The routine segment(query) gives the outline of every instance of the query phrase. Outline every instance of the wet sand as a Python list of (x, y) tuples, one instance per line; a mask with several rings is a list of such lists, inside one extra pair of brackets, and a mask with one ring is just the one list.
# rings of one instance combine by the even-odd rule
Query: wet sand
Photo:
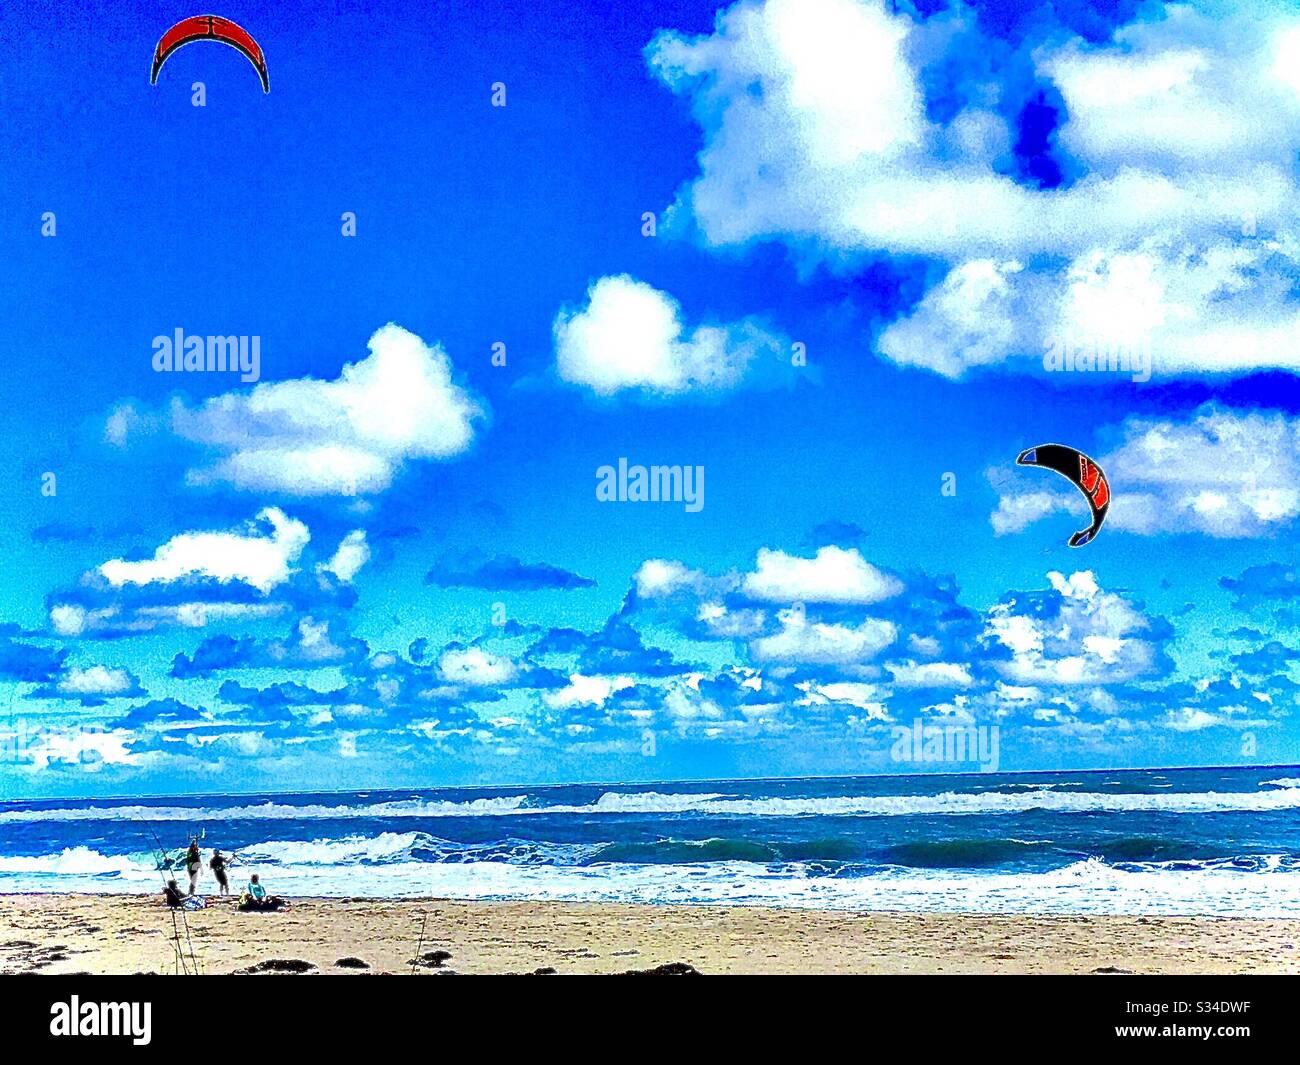
[[(576, 903), (451, 902), (442, 900), (306, 899), (279, 913), (239, 913), (230, 900), (213, 900), (207, 909), (190, 913), (179, 929), (185, 964), (193, 957), (202, 973), (229, 973), (281, 962), (313, 974), (350, 973), (480, 974), (555, 970), (558, 974), (615, 973), (683, 962), (704, 974), (739, 973), (1291, 973), (1300, 972), (1300, 920), (872, 913), (738, 907), (695, 907)], [(156, 896), (0, 895), (0, 973), (172, 973), (178, 968), (171, 914)], [(359, 959), (366, 967), (339, 967), (342, 959)]]

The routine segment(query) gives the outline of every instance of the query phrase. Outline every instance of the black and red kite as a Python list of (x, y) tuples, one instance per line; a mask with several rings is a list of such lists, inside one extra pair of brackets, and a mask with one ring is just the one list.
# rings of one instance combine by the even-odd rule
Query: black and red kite
[(241, 52), (253, 65), (259, 76), (264, 93), (269, 93), (269, 78), (264, 53), (252, 35), (235, 23), (227, 19), (210, 15), (202, 15), (184, 19), (169, 28), (160, 39), (154, 51), (150, 83), (156, 84), (159, 73), (166, 60), (178, 49), (196, 41), (213, 40), (230, 46)]
[(1069, 547), (1079, 547), (1091, 541), (1104, 523), (1111, 498), (1109, 482), (1104, 472), (1091, 458), (1074, 448), (1057, 444), (1045, 444), (1023, 451), (1017, 458), (1017, 465), (1046, 467), (1060, 473), (1078, 487), (1088, 501), (1092, 516), (1091, 526), (1070, 536)]

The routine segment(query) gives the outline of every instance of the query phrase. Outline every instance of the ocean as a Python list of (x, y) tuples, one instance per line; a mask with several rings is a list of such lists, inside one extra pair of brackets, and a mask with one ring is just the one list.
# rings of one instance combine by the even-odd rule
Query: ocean
[(539, 786), (0, 803), (0, 892), (145, 892), (161, 889), (159, 846), (173, 855), (199, 834), (205, 863), (202, 892), (216, 887), (205, 865), (213, 846), (236, 857), (230, 873), (236, 891), (253, 871), (277, 895), (306, 896), (609, 901), (669, 904), (741, 904), (875, 910), (1082, 914), (1300, 916), (1300, 767), (706, 781), (667, 784)]

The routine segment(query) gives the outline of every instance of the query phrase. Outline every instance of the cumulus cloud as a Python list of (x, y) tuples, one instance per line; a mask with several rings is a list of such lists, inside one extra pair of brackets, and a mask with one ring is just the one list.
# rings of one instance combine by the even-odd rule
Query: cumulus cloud
[(1101, 461), (1115, 483), (1124, 485), (1123, 494), (1117, 493), (1109, 518), (1118, 527), (1141, 533), (1194, 530), (1221, 537), (1253, 537), (1271, 535), (1300, 515), (1300, 419), (1265, 413), (1238, 414), (1208, 407), (1187, 423), (1133, 419), (1127, 425), (1125, 443)]
[(439, 659), (439, 669), (443, 677), (449, 682), (474, 686), (500, 685), (512, 680), (518, 671), (516, 664), (508, 657), (492, 653), (480, 647), (450, 648)]
[(892, 676), (895, 684), (903, 688), (969, 688), (974, 682), (969, 666), (961, 663), (945, 662), (934, 662), (918, 663), (913, 660), (886, 663), (886, 668)]
[(810, 621), (802, 610), (790, 609), (779, 612), (780, 632), (754, 639), (750, 646), (755, 659), (760, 662), (849, 665), (863, 663), (873, 658), (897, 639), (899, 630), (892, 622), (868, 617), (856, 625), (850, 625)]
[(1165, 669), (1160, 643), (1168, 624), (1148, 618), (1136, 604), (1116, 593), (1103, 591), (1091, 571), (1080, 571), (1067, 576), (1055, 571), (1048, 575), (1052, 591), (1008, 597), (988, 611), (986, 634), (990, 643), (1009, 651), (1009, 657), (995, 665), (1013, 685), (1077, 685), (1127, 682)]
[(140, 693), (138, 681), (128, 670), (99, 665), (82, 668), (73, 667), (55, 684), (61, 694), (76, 697), (121, 697)]
[(299, 618), (286, 638), (263, 642), (248, 636), (237, 637), (221, 634), (205, 638), (190, 656), (180, 652), (172, 659), (171, 676), (178, 678), (207, 677), (227, 670), (259, 668), (283, 669), (310, 669), (364, 660), (370, 651), (365, 641), (349, 635), (339, 621), (307, 615)]
[[(1275, 413), (1239, 413), (1210, 405), (1199, 410), (1186, 420), (1131, 418), (1119, 428), (1120, 445), (1097, 459), (1110, 478), (1113, 496), (1106, 527), (1144, 535), (1194, 532), (1222, 538), (1270, 537), (1300, 516), (1300, 420)], [(1003, 493), (990, 520), (998, 534), (1017, 532), (1059, 510), (1086, 513), (1077, 491), (1068, 489)]]
[(50, 593), (46, 600), (51, 626), (61, 636), (121, 637), (150, 631), (163, 626), (203, 627), (214, 622), (268, 618), (293, 610), (318, 610), (337, 605), (350, 606), (356, 592), (329, 567), (337, 563), (341, 572), (357, 562), (359, 542), (353, 538), (345, 551), (313, 572), (298, 565), (311, 540), (307, 525), (276, 507), (267, 507), (235, 530), (178, 533), (144, 559), (111, 559), (83, 575), (76, 587)]
[[(897, 596), (905, 587), (899, 579), (868, 562), (858, 549), (828, 545), (819, 547), (811, 557), (795, 555), (779, 549), (759, 548), (752, 571), (712, 576), (676, 560), (655, 558), (644, 561), (632, 577), (638, 598), (649, 601), (687, 594), (714, 601), (708, 611), (719, 619), (743, 600), (751, 605), (804, 603), (831, 604), (872, 604)], [(731, 604), (722, 603), (727, 596), (736, 601)]]
[(1291, 161), (1300, 143), (1300, 81), (1294, 74), (1300, 15), (1283, 7), (1151, 5), (1107, 42), (1086, 43), (1058, 29), (1027, 37), (1013, 65), (1055, 88), (1064, 105), (1055, 145), (1073, 179), (1042, 189), (1019, 182), (1006, 165), (1016, 130), (1000, 106), (1011, 90), (996, 62), (965, 79), (944, 76), (961, 57), (1006, 50), (983, 35), (971, 9), (959, 8), (922, 18), (877, 0), (767, 0), (737, 3), (720, 14), (710, 35), (659, 34), (646, 51), (650, 67), (672, 91), (687, 98), (704, 135), (699, 175), (680, 191), (669, 220), (689, 220), (707, 244), (723, 247), (775, 239), (834, 258), (879, 252), (930, 257), (948, 270), (912, 312), (882, 332), (878, 348), (888, 358), (957, 378), (973, 367), (998, 365), (1042, 373), (1044, 353), (1057, 344), (1110, 351), (1140, 348), (1157, 373), (1234, 372), (1260, 367), (1300, 368), (1300, 317), (1291, 298), (1291, 280), (1300, 264), (1300, 197)]
[(370, 551), (365, 530), (354, 530), (345, 537), (332, 557), (327, 562), (319, 564), (318, 570), (330, 574), (340, 581), (350, 583), (361, 569), (370, 560)]
[(580, 674), (572, 674), (567, 685), (544, 695), (544, 702), (552, 708), (563, 709), (581, 705), (603, 706), (614, 693), (633, 687), (634, 683), (630, 677), (589, 676)]
[(880, 352), (899, 364), (925, 367), (949, 377), (960, 377), (967, 368), (1000, 363), (1032, 341), (1021, 328), (1023, 319), (1012, 312), (1019, 300), (1014, 284), (1024, 268), (1020, 262), (977, 259), (960, 264), (927, 293), (910, 315), (886, 330), (879, 340)]
[(711, 583), (706, 574), (688, 567), (679, 561), (664, 559), (647, 559), (639, 566), (633, 578), (634, 585), (639, 596), (648, 599), (672, 595), (684, 589), (704, 590)]
[(1066, 512), (1085, 517), (1089, 512), (1088, 505), (1076, 494), (1067, 494), (1060, 492), (1032, 491), (999, 496), (997, 507), (990, 518), (995, 533), (1001, 535), (1020, 532), (1036, 522), (1058, 512)]
[(883, 691), (879, 686), (867, 683), (846, 681), (842, 682), (818, 683), (807, 681), (795, 686), (804, 693), (794, 704), (798, 706), (811, 706), (825, 704), (843, 704), (864, 712), (870, 717), (881, 720), (888, 720), (889, 716), (886, 705), (882, 700)]
[(789, 350), (789, 343), (748, 319), (730, 324), (686, 326), (679, 303), (671, 296), (625, 274), (600, 278), (589, 287), (585, 307), (561, 310), (554, 323), (557, 372), (562, 379), (607, 397), (625, 391), (657, 395), (723, 391), (735, 387), (760, 358), (774, 359)]
[(93, 665), (84, 667), (72, 666), (48, 678), (47, 682), (35, 687), (28, 695), (29, 699), (75, 701), (88, 708), (103, 706), (108, 700), (140, 697), (147, 694), (136, 676), (129, 669), (100, 665)]
[(811, 558), (802, 558), (777, 550), (759, 549), (755, 571), (744, 576), (742, 589), (754, 599), (773, 602), (872, 603), (898, 595), (903, 587), (901, 582), (867, 562), (857, 549), (846, 549), (825, 545)]
[(190, 480), (195, 484), (224, 483), (248, 491), (276, 491), (298, 496), (348, 495), (386, 490), (399, 469), (408, 461), (447, 459), (467, 451), (474, 439), (474, 423), (485, 414), (479, 402), (453, 380), (453, 367), (444, 350), (391, 323), (371, 335), (368, 358), (345, 365), (337, 379), (325, 381), (309, 378), (259, 384), (249, 392), (227, 393), (192, 409), (177, 400), (170, 415), (175, 433), (224, 454), (212, 464), (191, 471)]
[(245, 530), (236, 532), (197, 532), (180, 534), (158, 548), (152, 559), (137, 561), (114, 559), (101, 564), (99, 571), (112, 587), (174, 582), (193, 577), (210, 578), (220, 582), (241, 581), (265, 593), (287, 580), (292, 566), (310, 539), (306, 524), (288, 517), (280, 508), (268, 507), (259, 512)]
[(133, 735), (125, 729), (99, 730), (75, 728), (61, 729), (42, 729), (24, 753), (34, 771), (46, 770), (52, 765), (75, 765), (86, 771), (96, 771), (107, 765), (130, 765), (138, 763), (139, 757), (128, 747)]

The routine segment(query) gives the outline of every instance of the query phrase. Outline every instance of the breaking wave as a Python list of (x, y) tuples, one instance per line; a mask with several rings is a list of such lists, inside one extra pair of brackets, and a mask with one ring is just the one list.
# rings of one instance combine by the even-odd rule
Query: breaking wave
[(41, 809), (0, 809), (0, 823), (51, 821), (127, 821), (196, 823), (239, 820), (318, 820), (420, 818), (531, 817), (558, 815), (691, 815), (754, 817), (865, 817), (1014, 814), (1037, 810), (1054, 813), (1145, 812), (1196, 814), (1223, 812), (1261, 812), (1300, 809), (1300, 778), (1265, 781), (1273, 790), (1229, 792), (1069, 792), (1044, 785), (1014, 790), (902, 795), (749, 798), (716, 793), (605, 792), (594, 802), (579, 805), (549, 804), (527, 794), (462, 801), (401, 800), (359, 805), (294, 805), (269, 801), (225, 807), (169, 807), (144, 804)]

